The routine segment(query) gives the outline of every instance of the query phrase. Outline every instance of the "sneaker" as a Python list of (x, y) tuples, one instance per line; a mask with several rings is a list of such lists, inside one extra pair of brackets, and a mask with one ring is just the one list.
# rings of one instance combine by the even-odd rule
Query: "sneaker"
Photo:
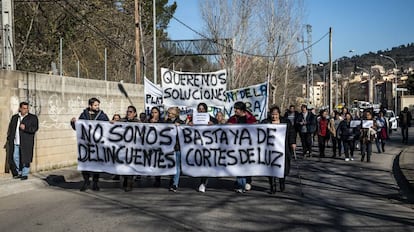
[(354, 158), (350, 158), (351, 161), (354, 161)]
[(198, 191), (204, 193), (206, 189), (206, 188), (204, 184), (200, 184), (199, 189), (198, 187)]
[(350, 159), (349, 158), (345, 158), (345, 161), (350, 161)]
[(244, 190), (240, 189), (235, 189), (235, 192), (238, 193), (244, 193)]
[(245, 185), (245, 189), (246, 191), (250, 191), (252, 187), (251, 188), (251, 184), (247, 183)]
[(173, 192), (177, 192), (178, 187), (175, 185), (174, 185), (170, 187), (169, 191)]
[(23, 180), (27, 180), (28, 178), (28, 176), (21, 176), (21, 178), (19, 179)]

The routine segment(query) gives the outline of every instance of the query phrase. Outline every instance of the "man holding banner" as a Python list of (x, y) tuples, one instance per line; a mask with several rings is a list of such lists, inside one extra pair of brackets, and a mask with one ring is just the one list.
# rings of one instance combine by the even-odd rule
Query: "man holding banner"
[[(256, 118), (247, 110), (246, 105), (244, 102), (236, 102), (234, 105), (235, 114), (229, 118), (228, 123), (231, 124), (252, 124), (256, 123)], [(236, 180), (236, 186), (237, 184), (235, 191), (238, 193), (242, 193), (251, 189), (251, 185), (252, 179), (251, 177), (237, 177)]]
[[(88, 120), (109, 121), (108, 117), (104, 112), (99, 109), (100, 103), (98, 99), (93, 97), (88, 100), (88, 108), (84, 109), (84, 111), (80, 114), (79, 119)], [(85, 191), (89, 185), (90, 184), (90, 180), (89, 179), (92, 173), (93, 184), (92, 189), (92, 190), (97, 191), (99, 191), (98, 181), (99, 179), (99, 173), (97, 172), (93, 172), (85, 170), (84, 171), (83, 169), (82, 174), (84, 181), (83, 185), (80, 189), (80, 191)], [(76, 119), (75, 117), (71, 119), (71, 125), (74, 130), (75, 130), (75, 123)]]

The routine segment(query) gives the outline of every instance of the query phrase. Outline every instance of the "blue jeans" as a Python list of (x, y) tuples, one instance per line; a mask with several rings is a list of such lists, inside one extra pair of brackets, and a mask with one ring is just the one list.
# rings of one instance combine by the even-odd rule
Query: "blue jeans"
[(22, 174), (20, 168), (20, 146), (16, 144), (15, 143), (14, 148), (13, 159), (15, 164), (17, 173), (20, 175)]
[(179, 151), (175, 151), (176, 161), (176, 173), (173, 178), (173, 185), (177, 186), (178, 187), (180, 177), (181, 167), (181, 152)]
[(236, 179), (237, 185), (237, 189), (240, 189), (245, 190), (246, 181), (246, 177), (237, 177)]
[(16, 166), (16, 170), (18, 174), (24, 176), (28, 176), (30, 169), (29, 164), (20, 164), (20, 146), (15, 144), (14, 147), (13, 159)]

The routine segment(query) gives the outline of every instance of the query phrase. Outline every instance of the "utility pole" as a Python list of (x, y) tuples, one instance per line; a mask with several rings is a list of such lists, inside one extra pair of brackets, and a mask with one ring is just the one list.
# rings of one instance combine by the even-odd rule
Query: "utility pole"
[(141, 62), (140, 53), (140, 29), (139, 31), (140, 25), (140, 19), (139, 4), (139, 0), (135, 0), (135, 63), (136, 63), (135, 67), (136, 83), (141, 83), (141, 73), (140, 60)]
[(154, 80), (153, 83), (156, 84), (157, 84), (157, 45), (156, 41), (157, 41), (156, 29), (157, 24), (156, 23), (156, 2), (157, 1), (153, 0), (153, 50), (154, 48), (153, 57), (153, 61), (154, 65), (153, 70), (154, 74), (153, 79)]
[(330, 112), (334, 111), (332, 109), (332, 73), (333, 75), (332, 70), (333, 67), (332, 62), (332, 27), (330, 27), (329, 30), (329, 66), (330, 64), (329, 73), (329, 112)]
[(14, 47), (14, 22), (13, 1), (11, 0), (1, 0), (1, 10), (2, 18), (1, 22), (2, 34), (2, 68), (9, 70), (16, 70), (15, 64)]
[[(307, 47), (304, 51), (306, 55), (307, 65), (306, 88), (306, 103), (309, 104), (316, 104), (314, 103), (313, 82), (313, 75), (312, 54), (312, 26), (308, 24), (304, 26), (306, 26), (307, 40)], [(303, 39), (301, 42), (304, 43)]]

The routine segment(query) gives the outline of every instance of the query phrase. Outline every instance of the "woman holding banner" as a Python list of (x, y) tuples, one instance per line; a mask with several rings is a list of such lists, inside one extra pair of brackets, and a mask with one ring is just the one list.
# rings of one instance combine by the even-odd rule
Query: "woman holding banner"
[[(281, 118), (281, 114), (279, 106), (272, 106), (269, 110), (269, 115), (268, 119), (263, 120), (262, 123), (276, 124), (280, 124), (282, 123), (287, 124), (287, 127), (285, 139), (286, 143), (285, 150), (285, 166), (284, 177), (279, 179), (280, 190), (282, 193), (285, 189), (285, 181), (286, 177), (289, 173), (290, 169), (291, 157), (293, 149), (293, 144), (296, 144), (296, 130), (287, 119)], [(270, 193), (275, 195), (276, 191), (276, 181), (277, 177), (273, 177), (269, 176)]]
[[(127, 109), (125, 118), (120, 119), (121, 122), (128, 122), (137, 123), (141, 121), (137, 118), (137, 111), (135, 106), (130, 105)], [(123, 184), (124, 191), (127, 192), (132, 191), (133, 187), (133, 182), (134, 176), (132, 175), (126, 175), (122, 177), (124, 177)]]
[[(235, 114), (229, 118), (228, 123), (231, 124), (253, 124), (257, 122), (257, 121), (253, 114), (248, 111), (245, 103), (243, 102), (236, 102), (234, 105), (234, 110)], [(248, 192), (251, 188), (252, 177), (237, 177), (236, 180), (236, 186), (237, 184), (235, 191), (238, 193), (243, 193), (247, 190)]]
[[(159, 108), (155, 106), (153, 108), (152, 106), (150, 113), (150, 117), (148, 121), (150, 123), (163, 123), (164, 121), (162, 117), (161, 118), (161, 113)], [(153, 186), (156, 187), (160, 187), (161, 185), (161, 176), (155, 176), (155, 180)]]
[[(178, 133), (177, 135), (177, 141), (174, 148), (175, 152), (176, 162), (176, 168), (177, 172), (176, 173), (170, 180), (169, 191), (176, 192), (178, 188), (179, 181), (181, 170), (181, 155), (180, 148), (178, 140)], [(170, 123), (178, 125), (180, 124), (184, 124), (184, 123), (179, 117), (180, 113), (180, 109), (177, 107), (170, 107), (167, 112), (167, 116), (165, 121), (166, 123)]]
[[(206, 191), (206, 187), (208, 182), (208, 178), (206, 177), (201, 177), (199, 186), (198, 191), (203, 193)], [(208, 107), (206, 103), (199, 103), (197, 106), (197, 112), (200, 113), (207, 113), (207, 111)], [(208, 123), (208, 125), (211, 125), (218, 124), (218, 120), (210, 115)], [(192, 120), (187, 124), (191, 125), (194, 125), (193, 121)], [(194, 118), (193, 116), (192, 118)]]

